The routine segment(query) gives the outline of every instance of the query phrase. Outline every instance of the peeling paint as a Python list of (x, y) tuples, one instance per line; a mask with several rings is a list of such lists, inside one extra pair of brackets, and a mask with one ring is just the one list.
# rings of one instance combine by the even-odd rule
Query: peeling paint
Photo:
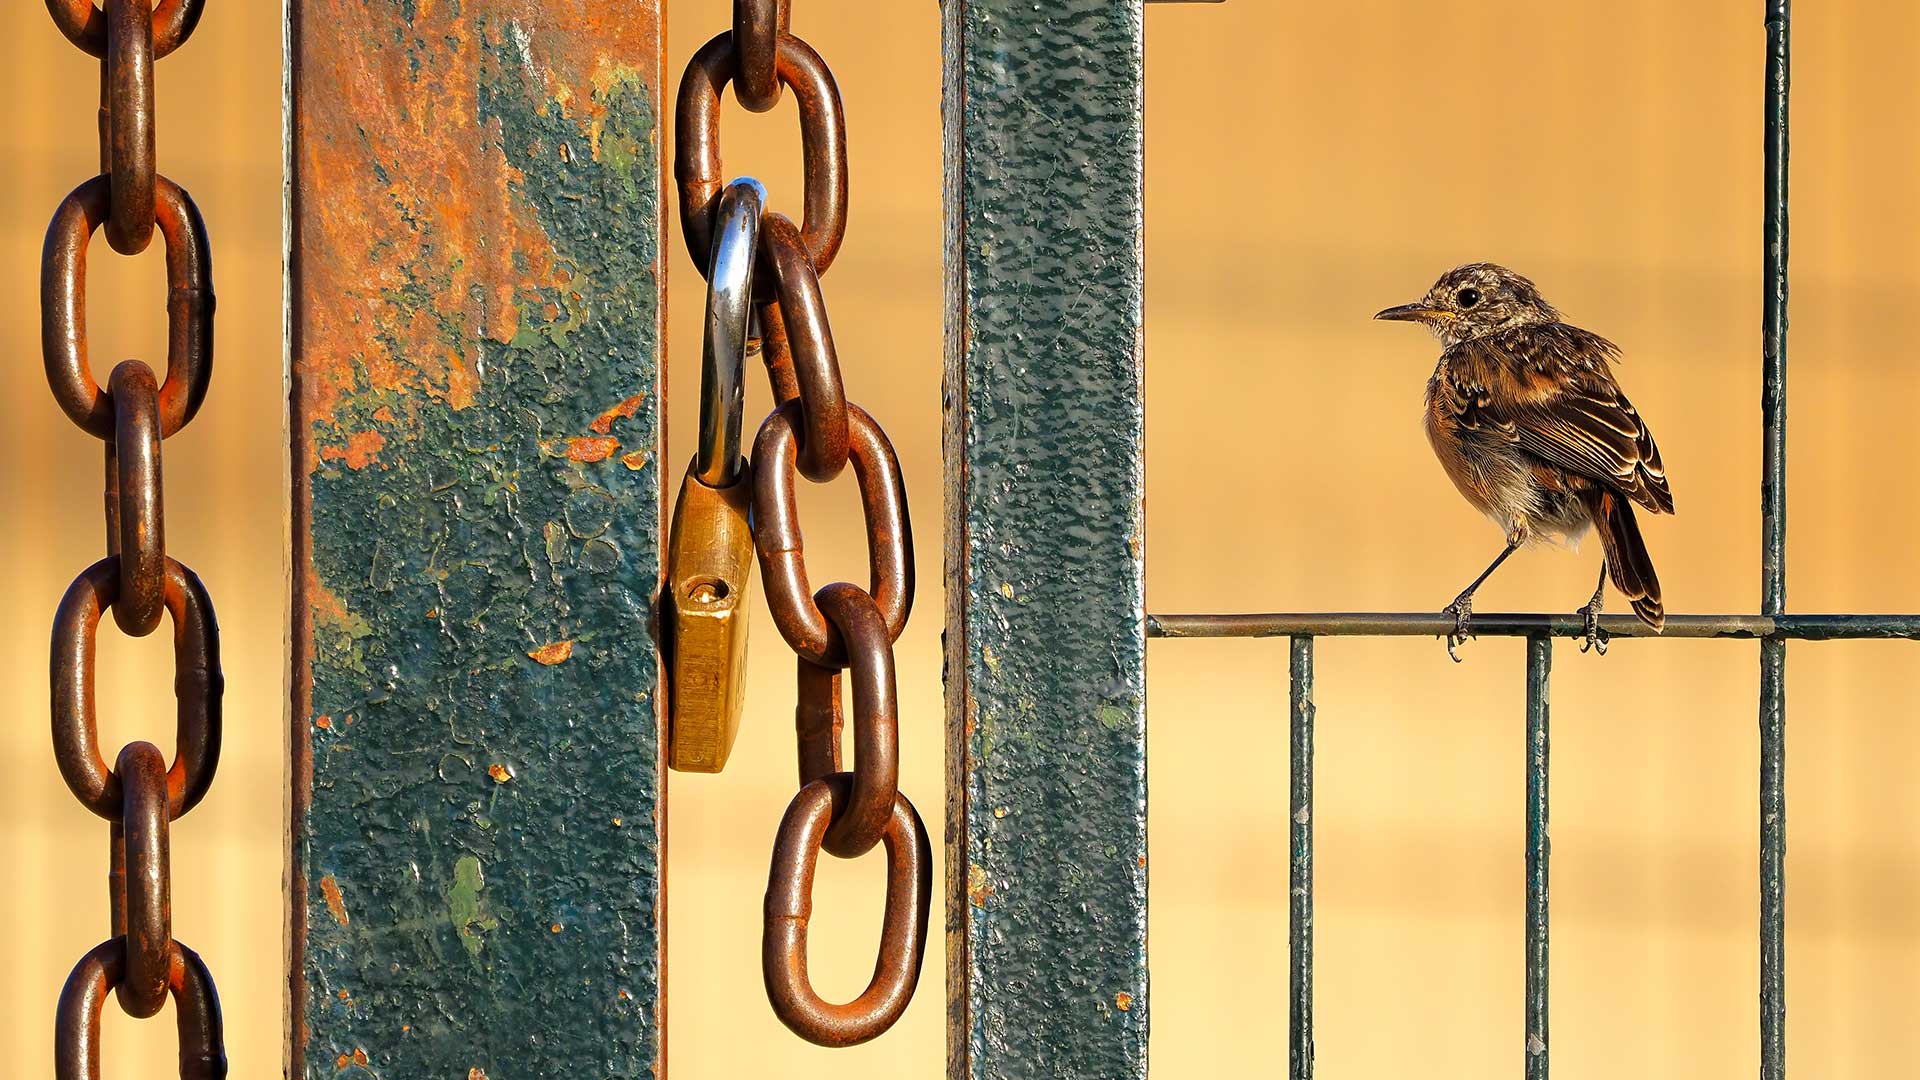
[(350, 925), (350, 917), (346, 907), (341, 889), (333, 876), (327, 875), (320, 878), (320, 885), (328, 912), (335, 921), (342, 926)]
[[(565, 1075), (587, 1061), (607, 1080), (656, 1077), (662, 1067), (659, 673), (653, 638), (662, 495), (649, 461), (662, 436), (658, 371), (662, 281), (659, 0), (291, 0), (293, 116), (295, 606), (294, 873), (296, 878), (293, 1077), (316, 1080), (360, 1048), (386, 1077)], [(354, 891), (351, 925), (333, 918), (321, 872)], [(626, 829), (577, 828), (627, 814)], [(354, 753), (336, 751), (356, 716)], [(343, 1008), (334, 994), (346, 985), (360, 1006)]]
[(590, 425), (590, 429), (600, 435), (609, 434), (616, 420), (634, 416), (644, 403), (646, 396), (643, 391), (630, 396), (621, 402), (602, 412)]
[(485, 944), (485, 933), (498, 929), (498, 920), (487, 911), (483, 894), (485, 884), (483, 868), (478, 858), (466, 854), (453, 863), (452, 883), (446, 897), (450, 920), (470, 956), (478, 957)]
[(327, 461), (342, 460), (351, 469), (361, 469), (372, 463), (375, 457), (386, 444), (385, 436), (376, 431), (361, 431), (350, 434), (344, 446), (324, 447), (320, 453), (321, 459)]
[(561, 664), (570, 659), (573, 653), (575, 641), (571, 640), (563, 640), (540, 647), (527, 653), (529, 657), (544, 666), (553, 666)]
[(985, 870), (977, 865), (970, 865), (968, 869), (967, 884), (968, 898), (975, 907), (982, 907), (995, 891), (994, 887), (987, 877)]
[(603, 461), (612, 456), (621, 445), (619, 439), (605, 436), (584, 436), (570, 438), (567, 443), (566, 457), (570, 460), (586, 463), (593, 463)]

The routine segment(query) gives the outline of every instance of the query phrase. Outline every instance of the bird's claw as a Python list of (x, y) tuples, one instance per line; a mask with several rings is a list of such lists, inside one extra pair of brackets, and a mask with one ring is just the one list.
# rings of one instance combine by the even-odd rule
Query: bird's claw
[(1599, 625), (1600, 612), (1595, 604), (1580, 609), (1577, 613), (1583, 616), (1585, 623), (1585, 634), (1580, 650), (1584, 654), (1591, 649), (1598, 655), (1603, 656), (1607, 653), (1610, 637)]
[(1471, 634), (1472, 602), (1470, 595), (1462, 595), (1442, 610), (1442, 614), (1451, 614), (1455, 621), (1454, 629), (1445, 636), (1446, 647), (1449, 657), (1456, 663), (1464, 662), (1457, 652), (1457, 646), (1465, 643)]

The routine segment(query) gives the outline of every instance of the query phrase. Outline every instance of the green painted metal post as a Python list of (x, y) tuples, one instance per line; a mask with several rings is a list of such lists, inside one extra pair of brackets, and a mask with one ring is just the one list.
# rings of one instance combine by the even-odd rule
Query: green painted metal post
[(1545, 1080), (1549, 1075), (1549, 892), (1551, 843), (1549, 823), (1550, 735), (1550, 678), (1552, 639), (1541, 634), (1527, 637), (1525, 784), (1525, 923), (1524, 936), (1525, 982), (1523, 1075), (1529, 1080)]
[(1289, 934), (1291, 978), (1289, 1020), (1289, 1080), (1312, 1080), (1314, 1070), (1313, 957), (1314, 934), (1313, 825), (1314, 797), (1313, 779), (1314, 729), (1317, 710), (1314, 698), (1314, 638), (1296, 635), (1290, 641), (1290, 891)]
[(290, 390), (293, 495), (289, 1067), (290, 1077), (654, 1077), (664, 1064), (661, 717), (653, 608), (660, 579), (661, 37), (659, 0), (289, 0)]
[(947, 402), (949, 1076), (1133, 1080), (1145, 1077), (1147, 1034), (1144, 623), (1142, 564), (1142, 10), (1138, 0), (945, 0), (948, 263)]

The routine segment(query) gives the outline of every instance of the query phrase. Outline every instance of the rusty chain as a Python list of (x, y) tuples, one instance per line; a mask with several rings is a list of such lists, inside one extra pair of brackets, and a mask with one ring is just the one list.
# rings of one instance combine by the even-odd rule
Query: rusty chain
[[(914, 589), (911, 534), (904, 486), (895, 452), (879, 424), (846, 397), (820, 282), (840, 248), (848, 219), (844, 112), (834, 79), (818, 52), (790, 32), (788, 0), (735, 0), (733, 27), (710, 40), (691, 60), (680, 85), (676, 116), (676, 166), (682, 227), (690, 256), (716, 290), (731, 290), (716, 267), (738, 265), (715, 237), (745, 234), (728, 223), (741, 205), (762, 206), (757, 181), (724, 181), (718, 122), (721, 92), (730, 83), (743, 107), (764, 113), (791, 88), (800, 114), (805, 174), (803, 224), (769, 211), (760, 217), (751, 297), (776, 408), (761, 425), (746, 472), (752, 485), (752, 538), (774, 623), (797, 657), (796, 735), (801, 789), (786, 809), (773, 849), (764, 912), (762, 970), (774, 1013), (797, 1035), (821, 1046), (849, 1046), (880, 1036), (900, 1018), (914, 993), (924, 953), (932, 886), (931, 845), (919, 813), (898, 787), (898, 716), (893, 646), (908, 620)], [(813, 991), (807, 969), (807, 934), (819, 851), (856, 859), (879, 846), (885, 850), (888, 872), (882, 935), (873, 977), (864, 992), (847, 1004), (830, 1004)], [(870, 580), (865, 587), (839, 581), (812, 592), (795, 500), (796, 477), (827, 484), (851, 463), (859, 487), (869, 548)], [(856, 767), (842, 770), (842, 672), (851, 675)], [(721, 403), (703, 401), (703, 417)]]
[[(63, 597), (54, 620), (50, 668), (52, 739), (56, 764), (77, 801), (110, 824), (109, 881), (111, 936), (78, 961), (61, 992), (56, 1019), (55, 1074), (61, 1080), (97, 1080), (100, 1073), (100, 1015), (109, 990), (136, 1019), (154, 1016), (171, 996), (178, 1017), (180, 1077), (213, 1080), (227, 1075), (220, 1009), (212, 978), (199, 956), (171, 935), (170, 825), (205, 797), (217, 767), (221, 742), (223, 686), (213, 605), (196, 574), (166, 554), (160, 446), (193, 418), (205, 397), (213, 360), (211, 261), (204, 223), (188, 192), (156, 172), (153, 63), (187, 42), (201, 18), (205, 0), (45, 0), (56, 25), (75, 46), (102, 60), (99, 126), (101, 174), (78, 185), (55, 212), (43, 249), (41, 287), (43, 358), (53, 397), (72, 422), (105, 443), (106, 556), (80, 573)], [(86, 254), (92, 234), (103, 228), (112, 250), (132, 256), (146, 250), (157, 228), (165, 244), (168, 285), (168, 359), (164, 381), (142, 360), (125, 360), (113, 370), (104, 391), (91, 373), (86, 332)], [(149, 741), (129, 742), (110, 767), (100, 748), (95, 707), (96, 634), (108, 608), (124, 634), (144, 637), (168, 614), (173, 628), (177, 713), (174, 760)]]

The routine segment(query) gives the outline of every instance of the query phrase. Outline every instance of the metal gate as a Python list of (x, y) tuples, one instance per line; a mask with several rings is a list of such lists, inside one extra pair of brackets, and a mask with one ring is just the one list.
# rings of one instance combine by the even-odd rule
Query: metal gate
[[(291, 1071), (304, 1076), (370, 1054), (395, 1075), (429, 1075), (502, 1028), (519, 1032), (517, 1073), (559, 1072), (589, 1060), (606, 1076), (663, 1070), (661, 716), (652, 623), (660, 570), (661, 102), (660, 0), (434, 5), (290, 2), (295, 626)], [(1143, 20), (1140, 0), (946, 0), (947, 303), (946, 454), (949, 1076), (1144, 1078), (1148, 1036), (1145, 653), (1149, 637), (1285, 636), (1291, 639), (1291, 1076), (1313, 1074), (1313, 639), (1324, 636), (1445, 634), (1449, 616), (1389, 613), (1147, 616), (1142, 575)], [(1784, 580), (1788, 8), (1767, 0), (1762, 613), (1670, 616), (1666, 636), (1760, 641), (1761, 1076), (1784, 1077), (1785, 656), (1787, 640), (1920, 636), (1920, 616), (1789, 615)], [(1548, 683), (1553, 639), (1582, 634), (1577, 615), (1478, 615), (1476, 633), (1527, 638), (1526, 1076), (1547, 1073)], [(419, 896), (444, 899), (463, 948), (489, 951), (493, 981), (522, 993), (452, 992), (434, 965)], [(418, 1029), (367, 1016), (331, 990), (342, 983), (436, 1019)], [(589, 135), (548, 106), (558, 95), (596, 111)], [(496, 904), (550, 913), (538, 926), (500, 921)], [(1610, 618), (1608, 633), (1638, 637), (1633, 619)], [(489, 725), (493, 716), (544, 717), (548, 723)], [(476, 364), (486, 366), (491, 392), (475, 398)]]

